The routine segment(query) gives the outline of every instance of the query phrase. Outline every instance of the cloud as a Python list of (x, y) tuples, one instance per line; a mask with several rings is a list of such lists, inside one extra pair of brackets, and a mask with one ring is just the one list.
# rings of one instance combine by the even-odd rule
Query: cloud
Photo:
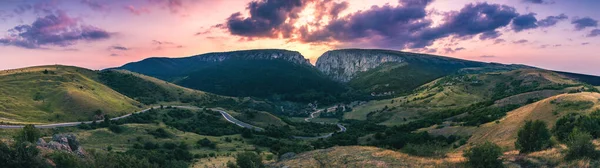
[(564, 14), (561, 14), (557, 16), (548, 16), (548, 17), (537, 22), (537, 25), (541, 27), (550, 27), (555, 25), (560, 21), (568, 19), (568, 16)]
[(489, 31), (482, 33), (480, 36), (480, 40), (495, 39), (502, 35), (499, 31)]
[(183, 8), (184, 4), (182, 0), (146, 0), (149, 2), (153, 4), (159, 5), (170, 10), (171, 13), (179, 13)]
[(530, 14), (522, 15), (521, 15), (515, 18), (514, 19), (512, 23), (512, 27), (515, 32), (518, 32), (529, 29), (534, 29), (538, 27), (537, 22), (536, 24), (537, 20), (535, 17), (536, 13), (528, 13)]
[(444, 53), (447, 54), (454, 53), (458, 51), (464, 50), (467, 49), (463, 47), (459, 47), (454, 49), (450, 48), (444, 48)]
[(587, 36), (588, 37), (595, 37), (600, 36), (600, 29), (595, 29), (591, 31)]
[(587, 42), (585, 42), (583, 43), (580, 44), (584, 46), (586, 45), (589, 45), (591, 43)]
[(109, 50), (118, 50), (125, 51), (129, 50), (129, 48), (118, 45), (113, 45), (115, 46), (111, 46), (110, 45)]
[(17, 8), (14, 9), (13, 12), (20, 15), (33, 8), (33, 6), (29, 4), (20, 4), (22, 5), (18, 5)]
[(8, 30), (9, 34), (6, 36), (0, 39), (0, 44), (9, 45), (31, 49), (40, 48), (43, 46), (55, 46), (64, 47), (72, 45), (81, 40), (92, 41), (110, 38), (111, 34), (106, 31), (93, 26), (81, 24), (79, 19), (71, 18), (63, 11), (57, 11), (54, 13), (41, 18), (37, 18), (31, 25), (20, 25)]
[(526, 3), (541, 4), (550, 4), (555, 3), (547, 0), (523, 0), (521, 1)]
[(125, 9), (131, 13), (135, 15), (140, 15), (144, 13), (150, 13), (150, 10), (146, 8), (135, 8), (134, 6), (130, 5), (126, 6), (124, 6)]
[(164, 41), (152, 40), (152, 44), (156, 47), (153, 48), (156, 50), (161, 50), (167, 48), (184, 48), (184, 46), (182, 45), (176, 44), (172, 42)]
[(506, 42), (506, 40), (502, 39), (496, 39), (494, 42), (494, 44), (498, 44)]
[(81, 0), (80, 2), (85, 5), (86, 5), (92, 9), (92, 10), (101, 12), (105, 12), (109, 10), (109, 8), (106, 4), (108, 3), (104, 2), (99, 2), (96, 0)]
[(114, 57), (115, 56), (119, 56), (119, 54), (113, 53), (109, 55)]
[(298, 18), (298, 14), (305, 5), (305, 1), (301, 0), (264, 0), (260, 1), (254, 1), (249, 3), (247, 9), (249, 10), (250, 16), (245, 18), (240, 12), (232, 14), (227, 20), (225, 25), (226, 29), (233, 35), (248, 37), (269, 37), (273, 38), (281, 34), (286, 37), (289, 37), (293, 28), (291, 23), (286, 23), (287, 19), (293, 20)]
[(528, 40), (522, 39), (521, 40), (515, 41), (512, 42), (515, 44), (523, 44), (529, 42)]
[(598, 21), (589, 17), (585, 17), (583, 18), (579, 18), (575, 19), (571, 22), (574, 26), (575, 25), (576, 30), (582, 30), (588, 27), (597, 27), (598, 25)]
[(497, 56), (491, 55), (482, 55), (478, 57), (485, 58), (494, 58)]

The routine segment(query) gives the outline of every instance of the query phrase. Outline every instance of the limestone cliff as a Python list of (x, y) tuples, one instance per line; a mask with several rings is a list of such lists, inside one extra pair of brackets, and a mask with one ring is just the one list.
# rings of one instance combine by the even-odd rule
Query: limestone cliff
[(366, 71), (375, 68), (383, 63), (394, 62), (400, 63), (406, 61), (397, 54), (401, 52), (392, 52), (381, 50), (372, 50), (350, 49), (346, 49), (344, 50), (336, 50), (328, 51), (321, 56), (316, 62), (316, 66), (320, 71), (329, 76), (335, 80), (343, 82), (347, 82), (351, 80), (357, 73)]
[(195, 61), (218, 62), (229, 60), (234, 60), (232, 59), (241, 60), (283, 60), (298, 64), (306, 65), (310, 65), (309, 61), (302, 56), (299, 52), (295, 51), (284, 50), (274, 49), (263, 49), (261, 50), (249, 50), (226, 52), (220, 52), (203, 54), (191, 57), (189, 58)]

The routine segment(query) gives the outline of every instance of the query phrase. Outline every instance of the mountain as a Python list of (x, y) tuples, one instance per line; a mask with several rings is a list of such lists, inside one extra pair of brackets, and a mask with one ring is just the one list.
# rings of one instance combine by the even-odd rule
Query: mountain
[(247, 50), (229, 52), (204, 54), (185, 58), (150, 58), (134, 63), (130, 63), (115, 69), (122, 69), (154, 77), (186, 87), (226, 96), (244, 97), (248, 96), (300, 102), (311, 102), (317, 100), (324, 102), (336, 102), (335, 97), (345, 90), (344, 86), (330, 79), (316, 69), (298, 52), (283, 50)]
[(315, 66), (321, 71), (333, 79), (340, 82), (346, 83), (355, 90), (376, 95), (382, 95), (386, 96), (409, 92), (418, 87), (424, 84), (444, 76), (461, 72), (468, 73), (476, 72), (517, 69), (521, 67), (514, 65), (507, 65), (479, 62), (440, 56), (387, 50), (367, 49), (344, 49), (329, 51), (320, 56)]
[(140, 109), (141, 103), (117, 92), (99, 82), (97, 72), (82, 68), (67, 66), (41, 66), (19, 69), (7, 70), (0, 72), (0, 104), (0, 119), (6, 122), (15, 123), (22, 122), (43, 123), (65, 121), (88, 121), (95, 118), (96, 112), (98, 109), (104, 114), (115, 116), (131, 113)]

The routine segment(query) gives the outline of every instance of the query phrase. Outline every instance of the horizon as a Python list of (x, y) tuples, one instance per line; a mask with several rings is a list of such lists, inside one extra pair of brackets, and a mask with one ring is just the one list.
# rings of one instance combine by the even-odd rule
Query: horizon
[(4, 53), (0, 60), (0, 70), (15, 69), (34, 66), (59, 64), (94, 69), (106, 69), (153, 57), (166, 57), (173, 58), (193, 56), (206, 53), (256, 49), (282, 49), (300, 52), (312, 65), (325, 51), (348, 48), (361, 48), (390, 50), (421, 53), (476, 61), (526, 65), (544, 69), (600, 76), (600, 58), (597, 54), (600, 41), (599, 16), (593, 7), (600, 5), (600, 1), (520, 0), (485, 1), (473, 0), (457, 0), (452, 2), (437, 0), (378, 0), (374, 1), (338, 0), (319, 1), (313, 0), (276, 1), (252, 0), (224, 1), (190, 0), (160, 0), (104, 1), (88, 0), (76, 1), (54, 0), (10, 0), (0, 2), (0, 50)]

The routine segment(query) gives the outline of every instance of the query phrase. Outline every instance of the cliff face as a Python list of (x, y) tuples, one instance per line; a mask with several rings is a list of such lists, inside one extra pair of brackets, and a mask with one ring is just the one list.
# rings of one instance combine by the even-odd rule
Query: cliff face
[(366, 71), (375, 68), (383, 63), (394, 62), (400, 63), (405, 61), (402, 57), (398, 56), (397, 53), (384, 52), (380, 52), (369, 50), (361, 50), (350, 49), (346, 50), (338, 50), (328, 51), (319, 58), (316, 63), (316, 67), (322, 72), (337, 81), (346, 82), (350, 81), (357, 73)]
[(195, 61), (212, 62), (220, 62), (228, 60), (283, 60), (294, 63), (304, 65), (311, 65), (308, 60), (303, 57), (299, 52), (295, 51), (284, 50), (270, 49), (266, 49), (264, 50), (251, 50), (237, 51), (227, 52), (209, 53), (191, 57), (189, 58)]

